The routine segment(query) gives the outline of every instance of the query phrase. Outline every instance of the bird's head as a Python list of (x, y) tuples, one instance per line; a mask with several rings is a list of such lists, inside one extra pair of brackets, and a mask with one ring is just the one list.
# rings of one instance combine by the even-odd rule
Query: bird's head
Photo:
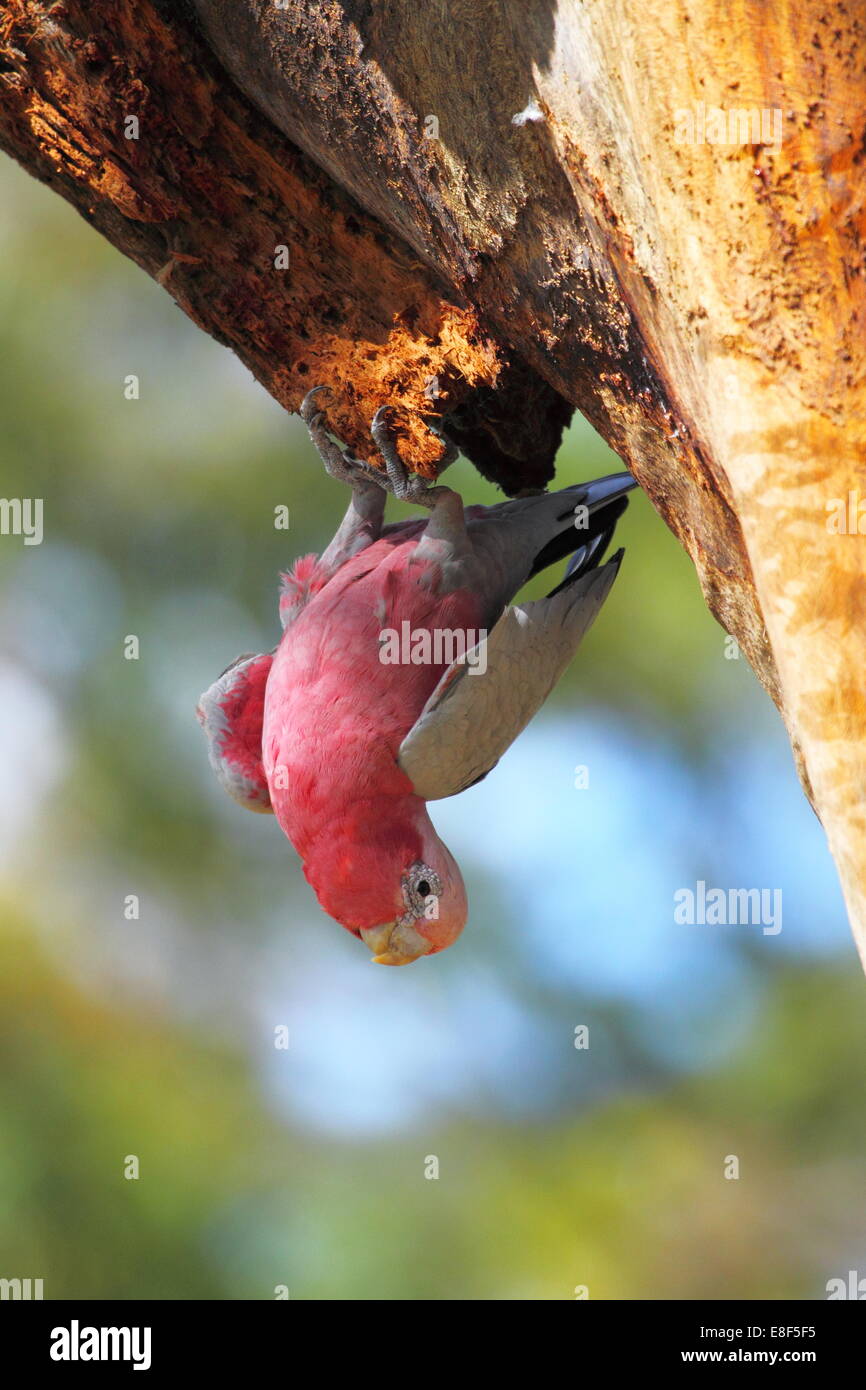
[(456, 940), (466, 924), (468, 909), (466, 893), (460, 870), (446, 846), (441, 842), (424, 810), (422, 817), (394, 826), (375, 821), (362, 826), (355, 824), (348, 835), (329, 837), (327, 845), (306, 860), (305, 871), (324, 910), (369, 946), (375, 963), (397, 966), (443, 950)]

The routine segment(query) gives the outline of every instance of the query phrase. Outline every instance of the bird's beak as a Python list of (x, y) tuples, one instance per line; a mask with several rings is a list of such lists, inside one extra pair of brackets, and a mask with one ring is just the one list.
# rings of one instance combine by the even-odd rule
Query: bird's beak
[(432, 943), (423, 937), (410, 925), (398, 922), (385, 924), (360, 931), (361, 937), (373, 953), (373, 963), (395, 966), (408, 964), (429, 953), (432, 948)]

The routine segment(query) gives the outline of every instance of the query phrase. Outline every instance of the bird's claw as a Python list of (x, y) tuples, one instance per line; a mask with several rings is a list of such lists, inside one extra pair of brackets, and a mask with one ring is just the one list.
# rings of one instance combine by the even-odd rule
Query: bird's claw
[[(438, 499), (444, 489), (416, 474), (411, 474), (398, 454), (394, 432), (388, 422), (389, 406), (382, 406), (375, 414), (371, 423), (371, 433), (385, 463), (387, 483), (383, 480), (382, 484), (398, 500), (430, 509), (435, 507)], [(456, 450), (446, 446), (445, 461), (442, 466), (447, 466), (456, 456)]]
[(308, 391), (301, 404), (299, 410), (299, 414), (306, 424), (310, 424), (311, 420), (317, 413), (315, 398), (320, 392), (330, 389), (323, 385), (319, 385)]
[[(409, 471), (399, 455), (394, 431), (388, 420), (389, 406), (379, 407), (371, 423), (371, 434), (385, 465), (384, 469), (378, 469), (340, 448), (328, 433), (324, 415), (315, 399), (320, 392), (330, 390), (324, 386), (316, 386), (307, 393), (299, 410), (329, 475), (355, 488), (365, 489), (372, 484), (391, 494), (395, 499), (432, 510), (443, 492), (449, 491)], [(440, 472), (457, 457), (457, 449), (443, 440), (444, 452), (440, 465)]]
[(341, 449), (328, 433), (324, 414), (318, 407), (315, 398), (320, 392), (330, 388), (319, 386), (311, 389), (304, 398), (298, 413), (306, 424), (314, 444), (321, 457), (327, 472), (330, 476), (357, 489), (366, 489), (370, 484), (380, 487), (384, 486), (384, 476), (381, 471)]

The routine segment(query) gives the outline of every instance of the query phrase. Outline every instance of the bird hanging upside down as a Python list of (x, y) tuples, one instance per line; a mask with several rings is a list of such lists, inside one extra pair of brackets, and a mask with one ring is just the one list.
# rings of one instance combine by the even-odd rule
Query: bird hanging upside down
[[(467, 921), (467, 897), (458, 866), (430, 823), (426, 802), (456, 794), (485, 777), (546, 699), (601, 607), (618, 572), (623, 551), (599, 565), (635, 481), (625, 473), (488, 507), (465, 507), (455, 491), (408, 474), (399, 456), (386, 407), (377, 412), (370, 428), (386, 467), (381, 472), (340, 449), (327, 432), (315, 388), (300, 409), (329, 474), (351, 486), (349, 509), (324, 554), (304, 556), (285, 577), (279, 605), (284, 634), (273, 653), (238, 658), (202, 696), (197, 712), (208, 739), (211, 763), (226, 792), (251, 811), (272, 811), (303, 861), (304, 872), (324, 910), (369, 946), (377, 963), (400, 966), (453, 944)], [(543, 600), (507, 606), (529, 576), (571, 553), (565, 579)], [(383, 526), (386, 492), (429, 510), (429, 516)], [(448, 447), (442, 464), (452, 463), (457, 451)]]

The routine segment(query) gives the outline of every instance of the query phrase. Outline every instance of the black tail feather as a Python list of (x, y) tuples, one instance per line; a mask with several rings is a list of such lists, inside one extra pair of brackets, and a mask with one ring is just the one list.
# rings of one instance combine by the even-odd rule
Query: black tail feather
[[(530, 577), (567, 556), (583, 549), (589, 553), (577, 561), (581, 574), (599, 562), (628, 503), (628, 497), (621, 497), (589, 514), (587, 528), (571, 528), (553, 537), (542, 549), (537, 556), (530, 572)], [(604, 537), (604, 543), (599, 545), (593, 543)], [(571, 576), (571, 565), (566, 580)]]
[[(589, 558), (587, 562), (569, 569), (565, 577), (546, 597), (552, 597), (575, 583), (590, 570), (598, 567), (606, 549), (614, 533), (614, 526), (600, 538), (600, 543)], [(615, 564), (619, 569), (624, 553), (622, 546), (611, 558), (609, 563)]]

